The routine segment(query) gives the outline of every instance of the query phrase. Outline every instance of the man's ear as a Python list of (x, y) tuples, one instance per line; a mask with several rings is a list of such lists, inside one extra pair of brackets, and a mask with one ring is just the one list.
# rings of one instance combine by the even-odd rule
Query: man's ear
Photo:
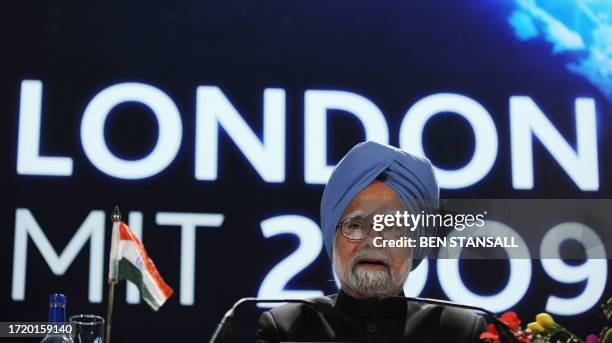
[[(336, 228), (334, 234), (333, 247), (332, 251), (333, 250), (334, 252), (337, 245), (337, 242), (339, 237), (338, 236), (340, 229)], [(339, 234), (342, 235), (342, 233)]]
[(338, 241), (337, 243), (338, 237), (338, 229), (336, 229), (334, 235), (333, 243), (332, 248), (332, 262), (333, 260), (333, 259), (337, 249), (337, 247)]

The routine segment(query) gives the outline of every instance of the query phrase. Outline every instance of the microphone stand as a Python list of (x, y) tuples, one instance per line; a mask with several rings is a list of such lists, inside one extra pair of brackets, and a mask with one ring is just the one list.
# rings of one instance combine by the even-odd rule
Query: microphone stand
[(227, 339), (230, 335), (232, 330), (231, 325), (234, 315), (236, 309), (246, 303), (301, 303), (312, 307), (319, 312), (326, 312), (324, 308), (326, 305), (299, 299), (266, 299), (251, 297), (247, 297), (238, 300), (225, 314), (217, 326), (209, 342), (210, 343), (225, 343)]
[[(298, 299), (266, 299), (251, 297), (246, 297), (238, 300), (225, 314), (217, 326), (209, 342), (210, 343), (226, 343), (232, 331), (231, 322), (234, 317), (236, 309), (247, 303), (301, 303), (312, 307), (319, 312), (325, 313), (329, 311), (328, 304), (319, 303)], [(520, 343), (518, 339), (514, 336), (508, 326), (498, 319), (493, 312), (480, 307), (470, 305), (458, 304), (453, 302), (441, 300), (425, 298), (403, 297), (395, 297), (409, 301), (429, 304), (446, 306), (481, 312), (484, 313), (486, 318), (494, 324), (499, 334), (499, 338), (502, 343)]]

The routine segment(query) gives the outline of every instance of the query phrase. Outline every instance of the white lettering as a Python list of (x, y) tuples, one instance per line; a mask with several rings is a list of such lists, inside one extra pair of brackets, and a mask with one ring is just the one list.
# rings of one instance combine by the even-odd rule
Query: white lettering
[(511, 96), (510, 102), (511, 151), (512, 155), (512, 181), (515, 189), (532, 189), (534, 185), (533, 176), (534, 172), (533, 161), (532, 134), (537, 137), (542, 144), (582, 191), (597, 191), (599, 187), (596, 120), (594, 100), (589, 98), (577, 98), (575, 102), (576, 132), (576, 152), (567, 142), (531, 98), (526, 96)]
[(160, 212), (156, 214), (156, 222), (158, 225), (177, 226), (181, 226), (181, 255), (180, 278), (180, 303), (183, 305), (193, 305), (194, 301), (195, 278), (196, 227), (220, 227), (225, 217), (221, 214), (195, 213), (169, 212)]
[(202, 86), (197, 88), (196, 133), (196, 168), (195, 175), (197, 180), (216, 180), (218, 167), (218, 134), (219, 126), (223, 127), (227, 133), (263, 179), (268, 182), (283, 182), (285, 178), (285, 100), (285, 91), (281, 89), (265, 89), (264, 94), (264, 107), (263, 144), (248, 126), (242, 117), (218, 87), (210, 86)]
[(384, 115), (376, 105), (366, 98), (351, 92), (328, 90), (306, 90), (304, 97), (304, 104), (305, 156), (305, 182), (309, 184), (325, 184), (329, 178), (334, 167), (327, 164), (327, 111), (331, 109), (346, 111), (354, 115), (362, 124), (365, 130), (365, 141), (375, 141), (380, 143), (389, 144), (389, 132)]
[[(140, 83), (122, 83), (105, 88), (93, 98), (85, 109), (81, 125), (81, 140), (85, 153), (94, 166), (103, 172), (111, 176), (124, 179), (140, 179), (154, 176), (163, 170), (173, 161), (179, 150), (182, 137), (182, 126), (180, 114), (172, 99), (162, 91), (154, 87)], [(117, 157), (110, 150), (106, 142), (104, 131), (105, 123), (111, 110), (116, 106), (125, 102), (138, 102), (146, 105), (151, 109), (157, 120), (159, 129), (157, 143), (149, 155), (138, 160), (125, 160)]]

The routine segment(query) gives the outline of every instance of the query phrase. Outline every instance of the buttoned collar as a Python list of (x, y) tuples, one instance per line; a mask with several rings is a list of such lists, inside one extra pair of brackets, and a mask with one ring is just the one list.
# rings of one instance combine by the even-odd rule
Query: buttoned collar
[(380, 299), (375, 298), (363, 299), (357, 299), (350, 296), (341, 290), (340, 289), (334, 304), (334, 309), (345, 313), (350, 316), (374, 318), (375, 317), (387, 317), (402, 316), (406, 314), (407, 310), (407, 302), (403, 299), (404, 295), (403, 291), (396, 297), (392, 297)]

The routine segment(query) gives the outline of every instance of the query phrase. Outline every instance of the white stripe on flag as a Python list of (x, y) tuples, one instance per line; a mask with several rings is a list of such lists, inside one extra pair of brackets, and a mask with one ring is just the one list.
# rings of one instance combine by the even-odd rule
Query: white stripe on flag
[(109, 280), (117, 280), (118, 276), (118, 262), (120, 257), (119, 238), (119, 228), (120, 222), (116, 221), (113, 224), (111, 236), (111, 248), (109, 258), (109, 274), (108, 276)]

